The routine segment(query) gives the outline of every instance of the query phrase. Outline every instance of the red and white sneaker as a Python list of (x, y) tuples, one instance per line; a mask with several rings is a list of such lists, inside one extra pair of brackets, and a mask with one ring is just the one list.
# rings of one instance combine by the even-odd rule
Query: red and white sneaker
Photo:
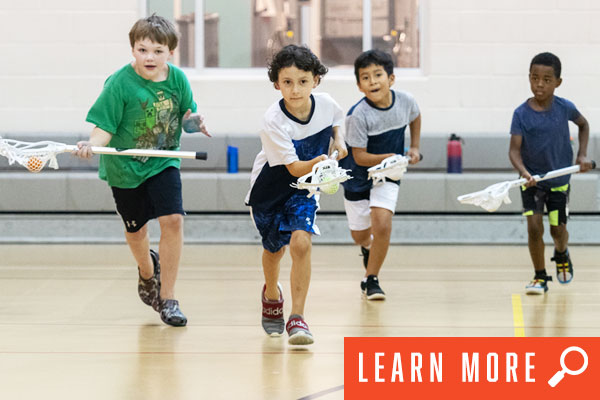
[(263, 286), (261, 298), (262, 298), (262, 327), (268, 335), (275, 337), (282, 335), (284, 330), (285, 321), (283, 311), (283, 303), (282, 288), (279, 282), (277, 285), (279, 290), (279, 300), (270, 300), (265, 297), (266, 285)]
[(288, 343), (292, 345), (308, 345), (314, 343), (313, 337), (308, 327), (302, 316), (293, 313), (290, 317), (286, 325), (286, 329), (289, 336)]

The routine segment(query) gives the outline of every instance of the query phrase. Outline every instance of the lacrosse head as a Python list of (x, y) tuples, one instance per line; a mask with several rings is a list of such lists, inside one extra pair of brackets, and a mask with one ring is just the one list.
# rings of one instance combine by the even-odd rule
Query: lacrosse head
[[(339, 184), (352, 178), (346, 173), (350, 171), (339, 167), (337, 161), (333, 159), (329, 159), (320, 162), (314, 165), (311, 172), (299, 178), (297, 182), (290, 185), (293, 187), (299, 189), (305, 189), (309, 191), (308, 197), (311, 197), (318, 193), (335, 194), (339, 188)], [(310, 182), (306, 182), (310, 179)]]
[[(335, 194), (339, 189), (339, 182), (331, 183), (327, 183), (334, 181), (336, 177), (337, 162), (326, 162), (317, 168), (314, 174), (318, 182), (322, 184), (319, 188), (320, 191), (327, 194)], [(334, 161), (332, 160), (326, 160), (329, 161)]]
[(410, 158), (400, 155), (395, 155), (385, 159), (379, 164), (372, 167), (367, 170), (369, 179), (372, 179), (374, 185), (384, 182), (386, 178), (397, 181), (401, 179), (407, 170)]
[(506, 181), (492, 185), (481, 191), (460, 196), (456, 199), (463, 204), (471, 204), (482, 208), (489, 212), (494, 212), (503, 204), (510, 204), (511, 202), (509, 195), (509, 190), (512, 186), (512, 182)]
[(0, 154), (8, 159), (10, 165), (16, 162), (26, 168), (31, 172), (40, 172), (47, 163), (51, 168), (58, 169), (58, 164), (56, 158), (56, 154), (62, 152), (66, 147), (64, 144), (46, 141), (33, 143), (29, 142), (25, 142), (9, 139), (4, 139), (0, 137)]

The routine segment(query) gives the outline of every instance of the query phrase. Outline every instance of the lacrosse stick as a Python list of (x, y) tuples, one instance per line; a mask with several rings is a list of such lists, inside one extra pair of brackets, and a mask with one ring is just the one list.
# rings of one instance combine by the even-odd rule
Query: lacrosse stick
[[(24, 166), (31, 172), (40, 172), (47, 163), (52, 169), (58, 169), (58, 163), (56, 159), (57, 154), (78, 150), (78, 146), (49, 141), (31, 142), (26, 142), (9, 139), (4, 139), (0, 136), (0, 154), (8, 159), (10, 166), (15, 162)], [(92, 151), (98, 154), (155, 157), (166, 157), (196, 159), (207, 160), (207, 152), (178, 151), (143, 149), (120, 149), (105, 147), (91, 147)]]
[[(524, 177), (516, 180), (500, 182), (492, 185), (480, 191), (459, 196), (457, 199), (461, 204), (470, 204), (481, 207), (489, 212), (495, 211), (503, 204), (511, 204), (509, 193), (509, 189), (522, 185), (528, 181)], [(579, 164), (551, 171), (541, 175), (536, 175), (532, 178), (537, 182), (554, 178), (565, 175), (577, 173), (581, 170)], [(595, 161), (592, 161), (592, 170), (596, 167)]]
[[(393, 180), (400, 180), (406, 171), (411, 158), (397, 154), (384, 159), (381, 163), (369, 168), (368, 170), (368, 178), (373, 180), (373, 185), (375, 186), (384, 182), (386, 178)], [(424, 156), (420, 153), (420, 161)]]
[[(311, 197), (316, 194), (322, 192), (328, 194), (334, 194), (338, 191), (340, 182), (341, 183), (353, 178), (346, 173), (350, 171), (339, 167), (337, 160), (338, 151), (336, 150), (331, 155), (329, 159), (316, 163), (313, 167), (311, 172), (299, 178), (296, 183), (292, 183), (290, 186), (299, 189), (305, 189), (309, 191), (307, 197)], [(310, 182), (305, 182), (309, 179), (310, 177)]]

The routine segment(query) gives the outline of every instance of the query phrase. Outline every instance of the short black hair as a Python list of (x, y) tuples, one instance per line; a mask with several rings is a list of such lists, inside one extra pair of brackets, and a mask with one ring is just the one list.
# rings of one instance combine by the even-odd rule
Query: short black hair
[(354, 65), (354, 71), (357, 82), (359, 81), (359, 70), (367, 67), (371, 65), (378, 65), (383, 67), (388, 76), (393, 74), (394, 67), (394, 63), (391, 55), (381, 50), (373, 49), (374, 50), (369, 50), (362, 53), (356, 58)]
[(280, 70), (288, 67), (295, 66), (299, 69), (305, 71), (310, 71), (315, 76), (322, 77), (328, 72), (328, 68), (323, 65), (319, 59), (307, 46), (287, 45), (274, 55), (268, 66), (268, 75), (271, 82), (277, 82)]
[(558, 80), (561, 76), (561, 63), (559, 58), (555, 55), (549, 52), (542, 52), (544, 53), (537, 54), (532, 60), (530, 64), (530, 72), (533, 65), (540, 65), (549, 66), (553, 68), (554, 74)]

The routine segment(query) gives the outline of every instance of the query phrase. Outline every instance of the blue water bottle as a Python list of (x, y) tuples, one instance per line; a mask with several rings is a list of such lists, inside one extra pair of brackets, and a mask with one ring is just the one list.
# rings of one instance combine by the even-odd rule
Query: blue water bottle
[(227, 169), (228, 173), (237, 173), (238, 171), (238, 148), (234, 146), (228, 146), (227, 151)]

